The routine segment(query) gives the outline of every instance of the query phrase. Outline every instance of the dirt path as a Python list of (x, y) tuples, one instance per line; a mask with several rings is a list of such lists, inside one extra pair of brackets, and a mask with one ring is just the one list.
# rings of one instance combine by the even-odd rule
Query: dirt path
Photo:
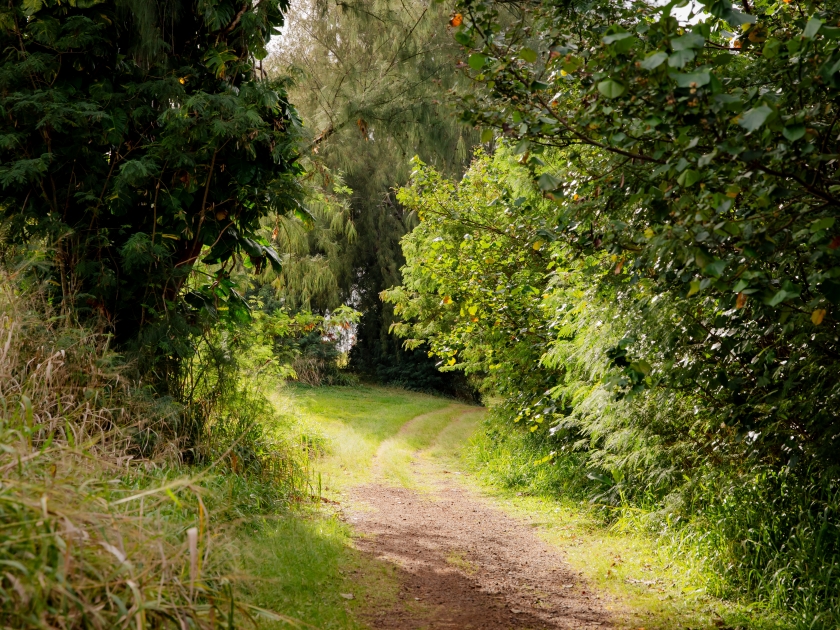
[[(381, 478), (378, 453), (373, 465), (374, 481), (351, 490), (352, 503), (360, 507), (345, 513), (359, 534), (358, 548), (398, 567), (400, 582), (399, 598), (389, 610), (368, 611), (365, 621), (374, 629), (416, 629), (471, 628), (489, 630), (511, 629), (608, 628), (611, 624), (600, 595), (590, 591), (589, 587), (567, 567), (558, 553), (541, 541), (528, 523), (512, 518), (459, 483), (456, 474), (447, 471), (417, 455), (409, 466), (419, 485), (434, 488), (430, 494), (389, 485)], [(410, 431), (419, 417), (406, 424), (400, 432)]]

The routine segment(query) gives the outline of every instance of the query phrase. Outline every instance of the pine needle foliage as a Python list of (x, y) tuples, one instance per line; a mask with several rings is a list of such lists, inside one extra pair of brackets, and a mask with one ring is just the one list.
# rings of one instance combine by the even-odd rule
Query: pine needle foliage
[(390, 306), (381, 304), (379, 292), (400, 282), (399, 269), (404, 262), (398, 240), (416, 224), (415, 217), (398, 203), (392, 189), (407, 182), (411, 171), (410, 159), (416, 155), (452, 177), (462, 174), (477, 138), (473, 131), (461, 123), (450, 106), (448, 90), (461, 89), (463, 81), (456, 69), (458, 48), (451, 38), (448, 12), (443, 4), (386, 0), (360, 0), (352, 2), (313, 0), (296, 4), (290, 14), (288, 32), (273, 64), (295, 80), (289, 96), (302, 112), (309, 132), (313, 160), (321, 160), (332, 172), (339, 173), (352, 192), (350, 207), (357, 234), (356, 241), (341, 248), (339, 285), (342, 299), (364, 313), (353, 353), (353, 367), (384, 380), (402, 380), (412, 386), (410, 375), (424, 374), (429, 378), (420, 387), (439, 387), (441, 381), (422, 352), (407, 352), (387, 333), (393, 318)]

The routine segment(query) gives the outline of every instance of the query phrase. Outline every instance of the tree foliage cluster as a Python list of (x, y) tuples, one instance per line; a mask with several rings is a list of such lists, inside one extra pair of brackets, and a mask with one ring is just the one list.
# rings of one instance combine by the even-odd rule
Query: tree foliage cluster
[(440, 389), (448, 386), (423, 352), (405, 350), (387, 331), (393, 320), (391, 308), (378, 299), (379, 291), (399, 283), (403, 259), (398, 240), (417, 223), (412, 213), (405, 210), (395, 197), (394, 188), (408, 182), (411, 157), (416, 154), (448, 175), (459, 176), (468, 162), (470, 150), (478, 135), (454, 116), (449, 91), (465, 81), (455, 67), (458, 44), (452, 40), (444, 7), (434, 3), (390, 1), (338, 2), (315, 0), (296, 3), (290, 13), (288, 31), (272, 67), (294, 79), (289, 95), (302, 113), (311, 150), (307, 157), (341, 179), (349, 189), (349, 213), (356, 228), (353, 242), (345, 241), (334, 258), (340, 292), (318, 306), (326, 309), (344, 301), (363, 313), (352, 354), (353, 369), (382, 381), (399, 382), (412, 387)]
[[(263, 216), (303, 213), (298, 156), (298, 117), (287, 101), (283, 82), (264, 80), (259, 67), (269, 38), (280, 29), (286, 4), (274, 2), (138, 2), (115, 0), (29, 0), (12, 2), (0, 11), (2, 116), (0, 177), (3, 245), (29, 244), (46, 250), (53, 265), (49, 276), (67, 318), (90, 315), (107, 319), (121, 344), (143, 338), (140, 346), (156, 357), (184, 357), (190, 354), (189, 336), (202, 314), (227, 314), (240, 320), (247, 316), (246, 307), (229, 274), (234, 265), (245, 263), (257, 268), (282, 266), (278, 254), (258, 232)], [(206, 265), (199, 276), (194, 273), (199, 262)]]
[(840, 15), (836, 3), (756, 2), (734, 7), (726, 0), (704, 2), (682, 23), (672, 15), (676, 2), (663, 7), (644, 2), (530, 3), (465, 0), (450, 19), (477, 88), (462, 97), (464, 120), (484, 128), (482, 139), (505, 138), (506, 149), (492, 158), (480, 157), (461, 184), (451, 184), (421, 164), (400, 199), (425, 217), (404, 245), (408, 261), (403, 286), (385, 294), (405, 316), (397, 331), (415, 340), (427, 340), (444, 365), (471, 372), (491, 394), (503, 395), (508, 416), (549, 437), (545, 463), (568, 456), (593, 497), (613, 504), (628, 500), (657, 509), (663, 523), (687, 522), (727, 584), (791, 610), (804, 628), (836, 625), (836, 577), (840, 532), (837, 496), (840, 429), (838, 422), (838, 234), (837, 98), (840, 87)]

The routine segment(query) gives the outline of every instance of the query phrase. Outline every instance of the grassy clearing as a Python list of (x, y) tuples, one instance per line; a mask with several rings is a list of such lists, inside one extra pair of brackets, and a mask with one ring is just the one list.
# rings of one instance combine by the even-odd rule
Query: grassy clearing
[[(442, 410), (450, 406), (451, 400), (392, 388), (365, 386), (351, 388), (335, 387), (312, 388), (300, 385), (286, 385), (271, 395), (276, 407), (297, 417), (296, 430), (323, 455), (318, 461), (317, 470), (320, 474), (321, 490), (328, 496), (350, 485), (365, 483), (371, 481), (373, 459), (383, 442), (396, 436), (402, 426), (414, 417)], [(429, 422), (432, 427), (445, 424), (446, 418), (430, 417)], [(400, 478), (398, 466), (391, 470)]]

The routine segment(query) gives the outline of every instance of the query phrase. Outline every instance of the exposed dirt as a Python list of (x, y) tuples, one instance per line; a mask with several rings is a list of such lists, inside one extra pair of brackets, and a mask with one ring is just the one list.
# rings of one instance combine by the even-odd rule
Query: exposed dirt
[[(353, 504), (364, 504), (368, 509), (348, 510), (345, 514), (360, 535), (357, 540), (358, 549), (398, 566), (400, 587), (398, 599), (390, 609), (368, 610), (364, 620), (374, 629), (469, 628), (492, 630), (503, 629), (608, 628), (612, 625), (601, 594), (595, 593), (563, 561), (561, 556), (536, 536), (532, 525), (509, 516), (459, 483), (456, 475), (418, 458), (412, 464), (412, 472), (423, 486), (435, 488), (430, 494), (384, 484), (378, 474), (378, 464), (374, 465), (375, 479), (373, 483), (357, 487), (352, 492)], [(402, 431), (409, 430), (412, 420)]]

